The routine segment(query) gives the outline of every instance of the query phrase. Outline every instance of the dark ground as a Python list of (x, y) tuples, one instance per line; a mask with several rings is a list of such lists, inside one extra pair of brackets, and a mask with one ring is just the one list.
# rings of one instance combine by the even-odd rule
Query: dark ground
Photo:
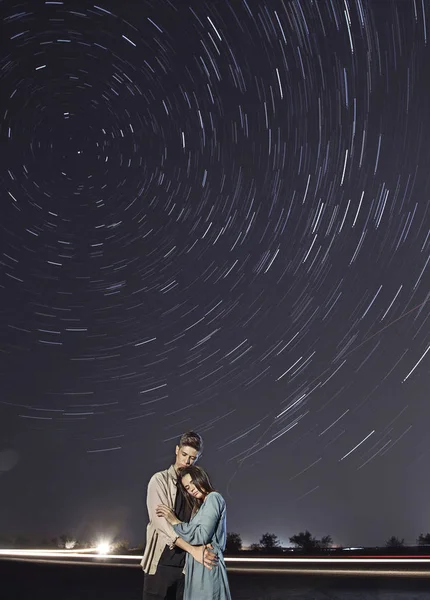
[[(140, 600), (143, 578), (143, 574), (138, 567), (80, 566), (24, 563), (4, 560), (0, 560), (0, 600)], [(229, 577), (233, 600), (426, 600), (430, 600), (430, 579), (416, 579), (349, 577), (320, 576), (277, 574), (241, 574), (231, 573)]]

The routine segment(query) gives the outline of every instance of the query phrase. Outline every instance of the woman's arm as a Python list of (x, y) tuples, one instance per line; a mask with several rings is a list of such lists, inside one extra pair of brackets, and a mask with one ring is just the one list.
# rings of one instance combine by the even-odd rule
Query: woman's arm
[(177, 537), (175, 544), (178, 547), (184, 550), (192, 556), (195, 560), (203, 565), (210, 570), (218, 564), (218, 558), (214, 553), (211, 544), (207, 547), (204, 545), (192, 545), (188, 543), (180, 537)]
[[(207, 547), (204, 545), (192, 545), (180, 537), (175, 532), (176, 536), (174, 544), (192, 555), (195, 560), (203, 564), (207, 568), (211, 570), (213, 566), (217, 566), (217, 556), (212, 552), (213, 548), (209, 543)], [(176, 516), (173, 510), (164, 505), (158, 505), (156, 509), (157, 516), (165, 518), (171, 525), (182, 524), (182, 523)]]
[(217, 493), (211, 493), (207, 498), (197, 514), (190, 523), (179, 523), (172, 526), (178, 536), (183, 540), (193, 545), (208, 544), (212, 539), (217, 525), (225, 507), (225, 502), (221, 495)]

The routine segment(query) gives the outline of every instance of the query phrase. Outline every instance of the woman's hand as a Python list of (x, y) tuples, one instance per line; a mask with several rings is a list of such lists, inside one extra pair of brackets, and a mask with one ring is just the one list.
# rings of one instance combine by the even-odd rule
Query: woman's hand
[(170, 508), (164, 505), (158, 505), (156, 509), (156, 513), (158, 517), (164, 517), (171, 525), (175, 525), (181, 523), (181, 522), (176, 516), (173, 510)]

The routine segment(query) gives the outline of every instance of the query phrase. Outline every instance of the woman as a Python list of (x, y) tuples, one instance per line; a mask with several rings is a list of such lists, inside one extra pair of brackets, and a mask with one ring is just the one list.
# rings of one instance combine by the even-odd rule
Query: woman
[(172, 526), (179, 537), (192, 545), (203, 545), (211, 544), (214, 552), (218, 557), (218, 564), (210, 569), (195, 561), (191, 555), (187, 555), (185, 570), (185, 581), (184, 600), (231, 600), (225, 563), (222, 555), (226, 542), (226, 505), (223, 498), (213, 487), (206, 472), (200, 467), (192, 465), (178, 470), (178, 480), (180, 492), (183, 493), (192, 510), (192, 515), (189, 523), (184, 523), (179, 520), (171, 509), (163, 505), (157, 506), (157, 515), (165, 517)]

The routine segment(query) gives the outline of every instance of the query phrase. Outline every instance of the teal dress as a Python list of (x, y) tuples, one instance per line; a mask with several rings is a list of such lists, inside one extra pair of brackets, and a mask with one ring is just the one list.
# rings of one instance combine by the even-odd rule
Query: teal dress
[(189, 523), (182, 523), (173, 526), (176, 533), (185, 541), (193, 545), (212, 544), (214, 553), (218, 556), (218, 564), (210, 570), (194, 560), (192, 556), (187, 554), (185, 570), (185, 587), (183, 600), (231, 600), (228, 582), (226, 567), (223, 556), (226, 542), (226, 502), (218, 492), (211, 492), (206, 498), (199, 510), (194, 514)]

